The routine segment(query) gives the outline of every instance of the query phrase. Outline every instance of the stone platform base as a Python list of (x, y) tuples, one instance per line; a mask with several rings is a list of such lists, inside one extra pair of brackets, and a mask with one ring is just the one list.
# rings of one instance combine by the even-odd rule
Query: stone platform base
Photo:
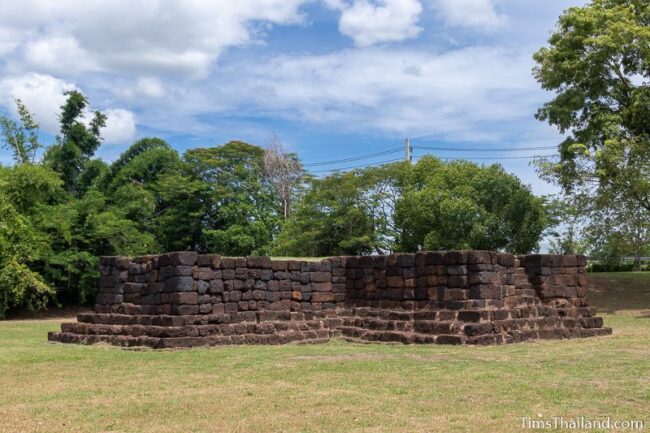
[(564, 339), (608, 335), (612, 333), (612, 328), (602, 327), (604, 321), (599, 317), (592, 317), (593, 310), (582, 311), (586, 316), (570, 317), (556, 315), (519, 318), (511, 318), (507, 310), (461, 311), (440, 310), (436, 312), (426, 310), (409, 312), (392, 310), (367, 308), (350, 309), (339, 312), (343, 322), (339, 329), (346, 340), (357, 342), (390, 342), (408, 344), (462, 344), (485, 345), (515, 343), (533, 339)]
[(319, 261), (272, 260), (268, 257), (229, 258), (186, 252), (136, 257), (102, 257), (100, 264), (101, 280), (94, 313), (79, 314), (77, 323), (63, 323), (61, 332), (49, 333), (49, 341), (90, 344), (100, 342), (132, 347), (170, 348), (235, 344), (279, 344), (291, 342), (322, 342), (339, 335), (353, 341), (407, 343), (462, 344), (503, 344), (535, 339), (555, 339), (609, 335), (612, 330), (603, 326), (603, 321), (587, 303), (586, 257), (571, 255), (531, 255), (521, 256), (491, 251), (445, 251), (381, 256), (333, 257)]
[(50, 332), (47, 340), (55, 342), (84, 344), (105, 343), (127, 347), (135, 347), (142, 346), (156, 349), (239, 344), (283, 344), (292, 342), (313, 343), (327, 342), (330, 337), (341, 335), (337, 328), (341, 321), (336, 318), (329, 318), (323, 314), (288, 312), (241, 312), (226, 314), (173, 316), (169, 315), (136, 315), (89, 313), (78, 314), (78, 323), (62, 323), (60, 332)]

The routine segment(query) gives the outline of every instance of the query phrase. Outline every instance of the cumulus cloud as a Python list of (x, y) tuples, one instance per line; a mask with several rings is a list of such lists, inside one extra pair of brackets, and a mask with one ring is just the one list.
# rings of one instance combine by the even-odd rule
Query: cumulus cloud
[(432, 0), (433, 6), (443, 18), (447, 24), (460, 27), (470, 27), (484, 29), (493, 29), (501, 26), (506, 23), (507, 19), (504, 15), (497, 14), (496, 7), (497, 0)]
[(419, 0), (353, 0), (351, 4), (342, 0), (326, 0), (326, 4), (330, 7), (341, 11), (339, 22), (339, 31), (343, 34), (352, 38), (357, 46), (364, 47), (380, 43), (400, 41), (416, 37), (423, 29), (417, 25), (422, 8)]
[[(8, 77), (0, 80), (0, 105), (4, 106), (16, 116), (15, 99), (20, 99), (28, 108), (39, 124), (41, 130), (53, 134), (59, 133), (59, 119), (60, 107), (65, 103), (66, 99), (64, 92), (77, 89), (75, 85), (52, 76), (42, 74), (31, 73), (18, 77)], [(119, 144), (128, 142), (135, 136), (135, 119), (132, 112), (124, 109), (108, 109), (103, 111), (107, 116), (107, 126), (101, 131), (106, 142)], [(90, 108), (84, 117), (88, 121), (92, 117)]]
[(59, 0), (55, 2), (44, 2), (37, 0), (22, 0), (18, 2), (0, 2), (0, 36), (7, 36), (0, 44), (0, 54), (10, 53), (22, 58), (31, 70), (49, 73), (115, 72), (135, 74), (169, 73), (189, 77), (205, 77), (209, 72), (212, 64), (226, 47), (246, 44), (255, 39), (257, 33), (255, 23), (288, 24), (302, 22), (298, 8), (306, 0), (242, 0), (235, 2), (217, 2), (210, 0), (196, 0), (180, 2), (169, 2), (162, 0), (151, 0), (136, 2), (129, 0), (101, 0), (89, 2), (80, 2), (76, 0)]
[(64, 92), (76, 88), (73, 84), (49, 75), (31, 73), (18, 77), (8, 77), (0, 80), (0, 103), (16, 115), (15, 99), (21, 99), (34, 115), (42, 130), (51, 133), (57, 133), (59, 128), (58, 114), (66, 99)]
[(136, 128), (134, 114), (130, 111), (123, 109), (108, 109), (103, 112), (107, 117), (106, 126), (102, 130), (101, 134), (105, 142), (109, 144), (122, 144), (129, 143), (134, 139)]
[(162, 97), (165, 93), (162, 82), (158, 79), (154, 77), (142, 77), (138, 79), (136, 87), (136, 92), (141, 95), (148, 97), (157, 98)]

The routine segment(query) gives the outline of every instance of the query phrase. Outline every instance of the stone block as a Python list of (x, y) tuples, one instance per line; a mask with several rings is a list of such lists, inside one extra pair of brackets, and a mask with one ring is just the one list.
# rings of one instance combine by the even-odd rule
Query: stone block
[(184, 276), (182, 277), (173, 277), (166, 280), (164, 284), (164, 290), (170, 292), (179, 292), (192, 291), (194, 286), (194, 282), (191, 276)]
[(316, 283), (311, 283), (310, 287), (313, 292), (331, 292), (332, 290), (332, 283), (328, 282), (320, 282)]
[(310, 272), (309, 276), (311, 282), (326, 282), (331, 281), (332, 276), (330, 272)]
[(177, 304), (197, 304), (198, 298), (198, 293), (194, 292), (176, 292), (172, 294), (171, 302)]
[(169, 253), (170, 264), (173, 265), (191, 266), (195, 265), (198, 257), (198, 253), (193, 251), (185, 251), (181, 252), (177, 252)]
[(335, 297), (334, 293), (328, 292), (313, 292), (311, 298), (312, 302), (333, 302), (335, 301)]

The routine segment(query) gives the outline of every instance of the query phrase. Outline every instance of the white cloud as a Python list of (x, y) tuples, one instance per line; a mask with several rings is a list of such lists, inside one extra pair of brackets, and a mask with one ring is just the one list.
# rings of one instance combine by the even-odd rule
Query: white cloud
[(442, 17), (446, 23), (452, 26), (465, 27), (470, 27), (484, 29), (492, 29), (500, 27), (507, 21), (507, 17), (496, 12), (496, 4), (498, 0), (432, 0), (433, 6)]
[(136, 90), (138, 94), (145, 96), (154, 98), (158, 98), (164, 95), (165, 93), (162, 82), (158, 79), (153, 77), (141, 77), (138, 81), (136, 86)]
[(68, 36), (53, 36), (36, 40), (27, 44), (24, 50), (24, 59), (27, 67), (40, 69), (56, 73), (74, 73), (93, 71), (101, 71), (101, 69), (91, 56), (79, 46), (78, 41), (72, 37)]
[(18, 2), (0, 2), (0, 36), (7, 36), (0, 44), (0, 54), (14, 53), (16, 64), (21, 57), (30, 69), (48, 73), (115, 72), (134, 74), (176, 74), (186, 77), (205, 77), (209, 72), (212, 64), (225, 48), (249, 43), (256, 38), (255, 22), (261, 21), (276, 24), (299, 23), (303, 20), (298, 8), (306, 0), (242, 0), (235, 2), (228, 1), (194, 0), (175, 2), (160, 0), (100, 0), (89, 2), (73, 0), (59, 0), (55, 2), (45, 2), (38, 0), (22, 0)]
[[(60, 108), (66, 101), (65, 91), (76, 89), (75, 85), (52, 76), (33, 73), (29, 73), (20, 77), (9, 77), (0, 81), (0, 104), (16, 115), (15, 99), (20, 99), (27, 107), (34, 116), (42, 131), (54, 134), (59, 133), (59, 118)], [(124, 109), (111, 108), (102, 111), (107, 115), (107, 123), (102, 132), (105, 142), (118, 144), (125, 143), (132, 139), (135, 134), (135, 119), (132, 112)], [(85, 114), (86, 121), (90, 121), (92, 115), (90, 107)]]
[(418, 0), (353, 0), (351, 4), (341, 0), (326, 0), (326, 4), (330, 7), (341, 11), (341, 16), (339, 20), (339, 31), (343, 34), (352, 38), (357, 46), (366, 47), (380, 43), (400, 41), (416, 37), (423, 29), (417, 25), (422, 6)]
[(198, 112), (211, 110), (210, 101), (219, 100), (227, 113), (240, 111), (270, 113), (303, 122), (311, 122), (354, 131), (382, 131), (391, 133), (472, 138), (492, 138), (496, 125), (524, 117), (531, 119), (539, 96), (530, 74), (531, 61), (527, 51), (520, 52), (491, 47), (471, 47), (438, 54), (423, 50), (376, 48), (352, 49), (325, 55), (279, 56), (262, 63), (250, 62), (228, 66), (217, 78), (225, 85), (206, 94), (199, 91), (187, 95), (187, 101), (193, 101)]
[(66, 98), (63, 92), (75, 89), (75, 85), (48, 75), (29, 73), (20, 77), (8, 77), (0, 81), (0, 103), (16, 114), (14, 99), (19, 98), (34, 115), (42, 130), (51, 133), (57, 133), (59, 129), (58, 113)]
[(134, 139), (136, 128), (134, 114), (130, 111), (123, 109), (107, 109), (102, 112), (107, 116), (106, 126), (102, 130), (101, 134), (106, 144), (122, 144), (129, 143)]

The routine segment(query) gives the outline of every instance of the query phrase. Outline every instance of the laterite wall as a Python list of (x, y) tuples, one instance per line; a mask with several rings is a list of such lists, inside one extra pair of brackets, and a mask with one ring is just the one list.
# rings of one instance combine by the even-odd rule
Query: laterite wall
[(295, 341), (325, 341), (331, 337), (341, 335), (350, 340), (452, 344), (499, 344), (538, 338), (567, 338), (610, 334), (612, 329), (602, 327), (602, 321), (586, 303), (585, 257), (569, 255), (531, 255), (516, 257), (511, 254), (486, 251), (450, 251), (380, 256), (334, 257), (317, 262), (286, 260), (272, 260), (267, 257), (230, 258), (185, 252), (130, 258), (105, 256), (101, 261), (101, 283), (94, 314), (79, 314), (78, 323), (62, 324), (62, 332), (50, 334), (49, 340), (82, 343), (107, 342), (126, 346), (175, 347), (230, 344), (274, 344)]

